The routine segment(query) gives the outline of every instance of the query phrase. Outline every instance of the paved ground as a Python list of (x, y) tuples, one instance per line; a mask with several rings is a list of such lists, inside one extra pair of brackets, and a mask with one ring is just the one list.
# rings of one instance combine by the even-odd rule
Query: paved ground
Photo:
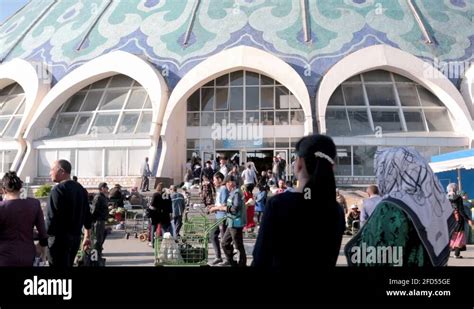
[[(104, 245), (104, 256), (107, 260), (107, 266), (153, 266), (154, 258), (153, 249), (149, 247), (147, 242), (141, 242), (133, 237), (133, 236), (126, 240), (124, 231), (116, 231), (115, 229), (107, 239)], [(474, 266), (474, 245), (468, 245), (468, 250), (462, 253), (463, 259), (455, 259), (452, 253), (449, 262), (448, 266)], [(248, 266), (251, 263), (253, 246), (255, 240), (247, 238), (243, 241), (247, 252)], [(346, 259), (343, 252), (343, 248), (342, 246), (337, 262), (337, 266), (347, 266)], [(213, 260), (215, 256), (211, 245), (209, 243), (209, 261)], [(344, 236), (343, 241), (343, 246), (349, 241), (350, 237), (348, 236)]]

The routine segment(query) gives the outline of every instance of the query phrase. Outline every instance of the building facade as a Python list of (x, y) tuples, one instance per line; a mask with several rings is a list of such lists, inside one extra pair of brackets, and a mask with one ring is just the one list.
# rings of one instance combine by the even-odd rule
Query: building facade
[[(140, 174), (140, 167), (145, 157), (149, 157), (154, 176), (182, 182), (186, 160), (194, 156), (209, 160), (219, 155), (256, 163), (258, 169), (267, 169), (274, 155), (279, 154), (291, 162), (295, 144), (301, 136), (313, 133), (327, 134), (333, 137), (338, 149), (336, 173), (339, 185), (367, 184), (373, 181), (373, 154), (381, 146), (407, 145), (415, 147), (429, 160), (431, 156), (472, 147), (474, 136), (474, 55), (473, 0), (378, 1), (350, 0), (328, 1), (252, 0), (219, 1), (87, 0), (77, 1), (33, 0), (0, 26), (0, 174), (12, 169), (38, 183), (47, 181), (50, 162), (61, 157), (72, 161), (74, 174), (86, 185), (94, 185), (103, 180), (131, 185)], [(293, 173), (288, 163), (287, 174)]]

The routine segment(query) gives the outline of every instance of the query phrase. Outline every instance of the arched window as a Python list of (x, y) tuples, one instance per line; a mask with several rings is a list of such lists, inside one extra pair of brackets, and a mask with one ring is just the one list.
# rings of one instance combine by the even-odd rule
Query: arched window
[(215, 123), (221, 123), (225, 119), (227, 123), (245, 123), (249, 124), (258, 123), (265, 125), (304, 125), (304, 113), (302, 107), (294, 96), (287, 88), (276, 81), (264, 75), (248, 71), (237, 71), (222, 76), (206, 84), (189, 97), (187, 107), (187, 126), (211, 126)]
[(126, 76), (122, 75), (115, 75), (113, 77), (101, 80), (83, 89), (74, 95), (60, 108), (52, 119), (49, 126), (50, 130), (49, 136), (54, 138), (59, 137), (82, 135), (127, 135), (148, 133), (150, 129), (152, 120), (152, 106), (146, 91), (140, 84)]
[(25, 107), (25, 97), (24, 92), (21, 86), (15, 83), (0, 90), (0, 136), (3, 138), (13, 138), (16, 134), (18, 130), (24, 111)]
[(376, 133), (417, 132), (431, 132), (440, 131), (450, 133), (453, 129), (448, 110), (440, 100), (424, 87), (400, 75), (382, 70), (376, 70), (351, 77), (340, 85), (333, 94), (329, 102), (326, 113), (327, 134), (333, 136), (347, 136), (368, 135)]

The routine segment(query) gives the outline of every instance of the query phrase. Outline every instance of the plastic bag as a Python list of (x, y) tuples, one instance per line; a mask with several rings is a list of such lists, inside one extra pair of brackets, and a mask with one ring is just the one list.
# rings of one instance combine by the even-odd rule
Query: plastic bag
[(159, 252), (158, 257), (159, 262), (165, 264), (175, 264), (183, 261), (182, 260), (180, 249), (178, 245), (175, 241), (171, 235), (172, 234), (168, 232), (163, 235), (163, 239), (160, 248)]

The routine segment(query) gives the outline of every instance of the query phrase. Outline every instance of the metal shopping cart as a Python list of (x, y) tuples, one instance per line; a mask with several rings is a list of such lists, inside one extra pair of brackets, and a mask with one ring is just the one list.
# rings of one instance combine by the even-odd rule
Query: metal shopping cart
[(148, 225), (148, 221), (145, 214), (145, 207), (142, 205), (125, 205), (125, 222), (124, 220), (125, 228), (125, 233), (126, 239), (129, 239), (130, 235), (133, 234), (135, 238), (140, 238), (143, 242), (147, 240), (142, 240), (143, 235), (147, 235)]
[(218, 220), (208, 218), (206, 214), (190, 216), (183, 222), (183, 237), (176, 239), (172, 237), (167, 239), (161, 235), (155, 238), (155, 266), (206, 266), (208, 261), (208, 252), (209, 234), (223, 222), (226, 218)]

